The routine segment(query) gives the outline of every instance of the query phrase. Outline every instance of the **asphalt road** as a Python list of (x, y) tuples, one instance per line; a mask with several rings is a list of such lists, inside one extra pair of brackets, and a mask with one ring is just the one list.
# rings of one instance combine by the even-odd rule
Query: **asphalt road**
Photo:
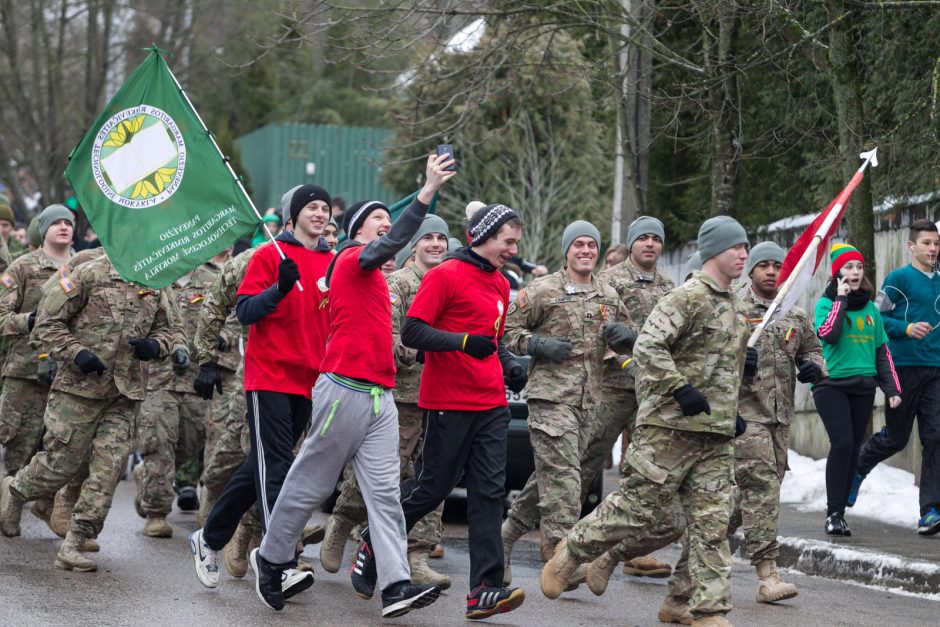
[[(195, 528), (195, 516), (175, 512), (170, 518), (176, 532), (172, 539), (152, 539), (142, 536), (143, 522), (132, 509), (132, 482), (124, 481), (119, 487), (114, 508), (99, 539), (103, 548), (97, 558), (101, 571), (87, 574), (58, 571), (52, 566), (60, 541), (30, 513), (24, 513), (22, 537), (14, 539), (0, 538), (0, 625), (266, 625), (271, 624), (382, 625), (378, 596), (368, 603), (353, 594), (345, 570), (333, 575), (317, 569), (315, 587), (293, 599), (280, 614), (264, 608), (255, 596), (251, 575), (239, 581), (224, 574), (218, 589), (208, 590), (197, 582), (186, 543), (187, 534)], [(736, 625), (907, 625), (937, 625), (940, 602), (792, 573), (784, 575), (801, 589), (799, 597), (774, 607), (754, 602), (755, 578), (751, 566), (736, 560), (733, 575), (735, 609), (729, 617)], [(546, 600), (539, 591), (537, 538), (532, 533), (519, 543), (513, 557), (514, 584), (525, 589), (528, 598), (520, 610), (485, 621), (490, 624), (523, 625), (658, 625), (655, 615), (666, 592), (665, 580), (640, 580), (617, 574), (604, 598), (594, 597), (585, 587), (556, 601)], [(464, 612), (468, 560), (465, 524), (447, 523), (444, 559), (431, 561), (433, 567), (452, 576), (456, 585), (429, 608), (384, 623), (403, 625), (465, 625)], [(679, 554), (675, 547), (663, 550), (659, 556), (673, 563)], [(308, 546), (307, 555), (315, 559), (318, 548)], [(347, 544), (347, 560), (354, 547)]]

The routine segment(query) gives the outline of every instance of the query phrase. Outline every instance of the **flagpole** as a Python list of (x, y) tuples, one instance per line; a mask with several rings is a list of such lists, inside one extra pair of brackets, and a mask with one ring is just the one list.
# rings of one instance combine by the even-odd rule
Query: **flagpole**
[(750, 336), (747, 347), (755, 347), (762, 334), (805, 266), (810, 260), (815, 258), (817, 249), (834, 222), (841, 213), (845, 203), (861, 180), (865, 170), (869, 165), (878, 166), (877, 147), (870, 151), (864, 152), (859, 155), (864, 160), (847, 186), (842, 191), (823, 222), (819, 227), (804, 252), (769, 306), (762, 319)]
[[(261, 215), (244, 187), (242, 182), (231, 166), (229, 161), (218, 146), (212, 134), (209, 130), (191, 101), (186, 92), (166, 62), (161, 58), (166, 65), (166, 68), (181, 94), (194, 114), (239, 188), (247, 200), (249, 205), (257, 217), (263, 229), (277, 250), (282, 260), (286, 258), (286, 256), (275, 238), (268, 229)], [(295, 282), (298, 288), (302, 293), (303, 288), (299, 279)], [(155, 54), (160, 54), (154, 45), (153, 50)]]

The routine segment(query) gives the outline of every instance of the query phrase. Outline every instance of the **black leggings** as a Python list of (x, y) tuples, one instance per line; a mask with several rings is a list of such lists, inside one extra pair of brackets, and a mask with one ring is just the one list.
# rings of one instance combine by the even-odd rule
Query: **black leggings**
[(848, 495), (856, 473), (859, 452), (870, 419), (876, 390), (828, 385), (818, 385), (813, 390), (814, 401), (830, 440), (830, 450), (826, 466), (827, 516), (836, 513), (844, 514)]

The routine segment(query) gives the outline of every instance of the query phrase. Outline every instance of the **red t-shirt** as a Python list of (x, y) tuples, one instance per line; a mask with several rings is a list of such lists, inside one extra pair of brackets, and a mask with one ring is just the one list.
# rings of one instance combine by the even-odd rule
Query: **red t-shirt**
[[(407, 315), (420, 319), (436, 329), (452, 332), (503, 337), (509, 298), (509, 282), (498, 272), (487, 272), (469, 263), (450, 258), (425, 274)], [(426, 409), (439, 410), (478, 411), (507, 406), (502, 367), (496, 352), (481, 361), (463, 352), (427, 352), (419, 390), (419, 406)]]
[[(245, 356), (244, 390), (260, 390), (302, 395), (309, 399), (318, 374), (318, 366), (322, 358), (329, 330), (329, 310), (324, 295), (317, 287), (317, 280), (324, 275), (333, 256), (329, 251), (310, 250), (298, 244), (279, 241), (281, 250), (298, 265), (303, 292), (296, 285), (279, 303), (274, 311), (250, 326)], [(256, 295), (277, 283), (280, 256), (272, 243), (267, 243), (254, 252), (237, 295)]]
[(395, 371), (392, 341), (391, 303), (390, 295), (385, 278), (379, 269), (363, 270), (358, 261), (364, 246), (343, 250), (335, 261), (330, 279), (329, 296), (331, 323), (330, 334), (324, 357), (319, 371), (339, 374), (346, 377), (365, 380), (389, 388), (395, 387)]

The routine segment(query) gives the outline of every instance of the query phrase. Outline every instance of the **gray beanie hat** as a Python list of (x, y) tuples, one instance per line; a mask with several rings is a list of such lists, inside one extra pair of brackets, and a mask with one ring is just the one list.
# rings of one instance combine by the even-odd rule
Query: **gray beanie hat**
[(69, 220), (74, 229), (75, 223), (75, 216), (68, 208), (61, 204), (54, 204), (45, 208), (37, 217), (39, 226), (40, 238), (43, 242), (48, 229), (57, 221), (63, 219)]
[(640, 216), (631, 223), (628, 229), (627, 238), (627, 246), (630, 250), (634, 242), (642, 236), (646, 234), (651, 234), (659, 236), (662, 241), (665, 242), (665, 235), (663, 223), (659, 219), (649, 216)]
[(562, 243), (562, 256), (565, 257), (570, 246), (575, 239), (582, 236), (587, 236), (593, 238), (599, 249), (601, 245), (601, 236), (599, 230), (592, 224), (583, 220), (578, 220), (568, 225), (563, 232)]
[(726, 216), (717, 216), (708, 219), (701, 225), (698, 235), (698, 246), (703, 264), (710, 259), (728, 249), (739, 244), (748, 244), (747, 234), (743, 227), (733, 218)]
[(765, 241), (759, 243), (750, 249), (745, 274), (749, 276), (756, 265), (764, 261), (774, 261), (782, 263), (786, 254), (784, 250), (777, 243), (770, 241)]
[(404, 263), (412, 253), (418, 241), (426, 235), (432, 233), (440, 233), (449, 239), (449, 231), (447, 223), (440, 217), (433, 214), (425, 216), (419, 228), (406, 247), (403, 248), (396, 256), (397, 267), (401, 268)]
[(282, 223), (285, 227), (291, 218), (291, 201), (295, 192), (303, 186), (301, 185), (297, 185), (283, 194), (281, 200), (281, 213)]
[(464, 247), (464, 244), (458, 239), (454, 237), (449, 237), (448, 242), (448, 252), (451, 253), (459, 249)]

